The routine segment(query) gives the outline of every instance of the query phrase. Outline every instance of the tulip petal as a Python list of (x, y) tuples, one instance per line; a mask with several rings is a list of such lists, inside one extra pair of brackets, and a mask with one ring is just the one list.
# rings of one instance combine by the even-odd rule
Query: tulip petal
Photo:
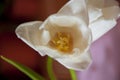
[[(119, 18), (120, 14), (120, 9), (116, 2), (117, 1), (109, 0), (112, 1), (107, 4), (102, 8), (101, 7), (102, 16), (101, 16), (97, 18), (95, 18), (97, 19), (93, 21), (89, 20), (91, 21), (89, 26), (92, 31), (93, 41), (97, 40), (99, 38), (106, 33), (116, 25), (117, 21), (115, 21)], [(92, 11), (91, 13), (93, 14)]]
[(59, 10), (57, 14), (59, 14), (71, 16), (75, 16), (82, 20), (87, 24), (89, 23), (89, 21), (87, 11), (86, 4), (85, 0), (71, 0), (66, 4)]
[(81, 54), (80, 52), (79, 56), (77, 55), (73, 57), (74, 56), (70, 56), (61, 58), (56, 58), (56, 60), (69, 69), (77, 70), (81, 70), (80, 71), (85, 69), (88, 68), (88, 67), (92, 61), (89, 50), (88, 52), (84, 53)]
[(102, 12), (103, 10), (103, 16), (107, 19), (117, 19), (120, 15), (120, 10), (119, 6), (113, 6), (109, 7), (103, 8)]
[[(40, 38), (42, 34), (43, 33), (45, 33), (41, 30), (39, 30), (39, 26), (43, 23), (40, 21), (34, 21), (32, 22), (24, 23), (18, 26), (15, 32), (16, 32), (16, 33), (19, 39), (20, 38), (22, 40), (32, 48), (37, 51), (39, 52), (39, 48), (35, 48), (38, 46), (36, 45), (40, 45), (42, 42), (41, 43), (41, 38)], [(44, 53), (39, 53), (43, 56), (46, 54)]]
[(89, 5), (88, 8), (89, 20), (90, 23), (96, 20), (103, 15), (102, 10), (98, 8), (92, 7), (94, 6)]
[(102, 8), (104, 6), (105, 2), (105, 0), (96, 0), (98, 1), (94, 0), (87, 0), (88, 5), (91, 5), (98, 8)]
[(96, 21), (90, 24), (89, 26), (92, 32), (92, 36), (93, 42), (99, 38), (111, 29), (116, 25), (116, 20), (112, 19), (111, 20), (107, 19), (109, 20), (102, 18), (101, 18)]

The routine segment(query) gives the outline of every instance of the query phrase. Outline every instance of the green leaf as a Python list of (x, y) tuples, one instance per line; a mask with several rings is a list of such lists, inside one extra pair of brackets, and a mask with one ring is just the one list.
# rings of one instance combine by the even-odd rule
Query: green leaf
[(0, 56), (1, 58), (2, 59), (15, 67), (25, 74), (33, 80), (46, 80), (44, 78), (29, 68), (19, 63), (9, 59), (2, 56)]

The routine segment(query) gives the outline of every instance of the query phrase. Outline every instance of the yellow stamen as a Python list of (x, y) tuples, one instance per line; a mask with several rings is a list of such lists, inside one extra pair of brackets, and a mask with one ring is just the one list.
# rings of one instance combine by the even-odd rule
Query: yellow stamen
[(73, 47), (73, 42), (71, 34), (63, 32), (57, 32), (53, 38), (51, 39), (49, 43), (50, 43), (50, 46), (62, 52), (67, 53), (72, 51)]

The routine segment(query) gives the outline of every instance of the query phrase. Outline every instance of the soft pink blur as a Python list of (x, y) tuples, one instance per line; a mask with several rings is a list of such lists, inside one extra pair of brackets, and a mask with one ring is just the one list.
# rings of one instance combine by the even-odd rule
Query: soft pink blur
[(118, 21), (118, 24), (111, 30), (106, 34), (103, 36), (98, 40), (94, 42), (91, 46), (91, 53), (93, 58), (93, 62), (91, 66), (87, 70), (82, 72), (78, 72), (78, 76), (79, 80), (120, 80), (120, 18)]

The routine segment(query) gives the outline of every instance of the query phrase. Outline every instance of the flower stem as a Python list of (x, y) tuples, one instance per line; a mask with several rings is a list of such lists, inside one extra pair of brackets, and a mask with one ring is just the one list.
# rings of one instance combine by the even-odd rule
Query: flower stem
[(57, 80), (53, 72), (52, 62), (53, 62), (52, 58), (48, 57), (47, 62), (47, 70), (50, 80)]
[(77, 80), (76, 73), (75, 71), (70, 69), (70, 71), (69, 69), (72, 80)]

